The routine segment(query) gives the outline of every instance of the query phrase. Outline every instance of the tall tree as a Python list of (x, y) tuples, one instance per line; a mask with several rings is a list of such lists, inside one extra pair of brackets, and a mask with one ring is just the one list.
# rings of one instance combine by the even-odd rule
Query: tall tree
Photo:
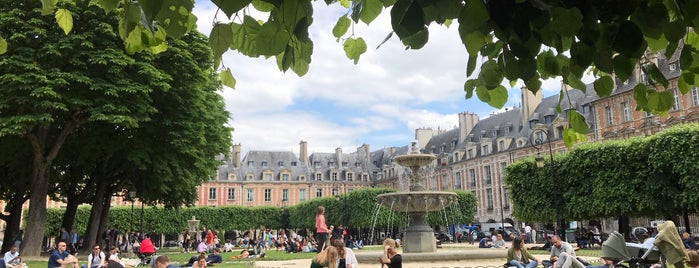
[(2, 0), (0, 4), (0, 35), (5, 36), (9, 47), (6, 53), (0, 56), (0, 87), (4, 93), (0, 103), (0, 136), (17, 136), (27, 139), (32, 150), (30, 202), (22, 254), (26, 256), (39, 256), (46, 220), (46, 202), (49, 189), (50, 169), (66, 140), (76, 128), (95, 122), (107, 122), (124, 127), (136, 127), (139, 123), (147, 120), (154, 111), (151, 105), (150, 92), (168, 90), (165, 77), (150, 64), (138, 61), (136, 56), (126, 54), (114, 28), (118, 18), (105, 15), (103, 10), (83, 2), (76, 4), (60, 1), (59, 6), (69, 8), (76, 26), (68, 36), (57, 27), (55, 18), (40, 15), (41, 2), (28, 0), (22, 1)]

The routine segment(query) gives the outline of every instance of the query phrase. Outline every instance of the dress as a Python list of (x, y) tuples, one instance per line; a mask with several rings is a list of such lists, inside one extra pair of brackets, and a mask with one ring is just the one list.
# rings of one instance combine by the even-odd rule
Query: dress
[(69, 256), (69, 253), (66, 251), (60, 252), (57, 250), (55, 250), (50, 256), (48, 262), (48, 266), (46, 267), (51, 268), (59, 267), (62, 265), (58, 262), (59, 258), (61, 260), (65, 260), (65, 258)]

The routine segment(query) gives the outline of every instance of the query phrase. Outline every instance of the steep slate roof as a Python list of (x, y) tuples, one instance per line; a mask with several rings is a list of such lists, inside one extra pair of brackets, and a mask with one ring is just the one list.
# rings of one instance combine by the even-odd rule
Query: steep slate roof
[[(438, 134), (432, 137), (425, 146), (424, 152), (429, 153), (436, 154), (452, 152), (457, 148), (459, 139), (459, 129), (455, 128)], [(444, 148), (442, 151), (442, 146)]]
[[(338, 163), (337, 157), (336, 153), (314, 153), (309, 156), (310, 171), (314, 173), (320, 171), (325, 173), (323, 174), (328, 174), (330, 170), (345, 171), (350, 171), (359, 174), (365, 172), (364, 167), (364, 160), (359, 158), (356, 153), (342, 153), (341, 156), (342, 160)], [(333, 162), (334, 166), (332, 167), (328, 166), (329, 162)], [(342, 166), (342, 162), (347, 162), (347, 166), (345, 167)], [(370, 165), (366, 171), (368, 174), (371, 167), (371, 162)], [(340, 176), (343, 178), (337, 178), (340, 180), (344, 180), (344, 176)], [(317, 161), (321, 165), (315, 166)], [(359, 166), (356, 164), (359, 163)]]
[[(576, 89), (567, 90), (563, 91), (564, 95), (561, 104), (561, 114), (555, 114), (555, 109), (559, 99), (559, 94), (547, 97), (542, 100), (541, 104), (537, 106), (532, 115), (530, 116), (529, 121), (536, 120), (540, 123), (545, 124), (550, 134), (552, 140), (556, 139), (553, 135), (552, 124), (545, 121), (545, 116), (553, 116), (551, 123), (558, 118), (565, 119), (567, 116), (566, 111), (569, 109), (574, 109), (580, 113), (585, 118), (587, 123), (594, 128), (593, 115), (589, 109), (583, 109), (583, 106), (588, 105), (599, 98), (596, 93), (592, 84), (586, 84), (586, 93)], [(518, 137), (524, 137), (528, 139), (532, 132), (529, 122), (523, 122), (523, 127), (519, 134), (518, 132)]]
[[(490, 138), (491, 140), (490, 146), (493, 150), (490, 152), (493, 153), (498, 152), (496, 146), (497, 138), (502, 137), (515, 137), (519, 131), (519, 128), (522, 123), (521, 108), (513, 108), (513, 109), (503, 112), (491, 115), (480, 120), (469, 133), (463, 144), (457, 145), (458, 149), (465, 149), (471, 143), (480, 143), (477, 147), (477, 151), (475, 156), (481, 156), (481, 143), (481, 135), (483, 139)], [(505, 130), (509, 128), (509, 132)]]
[[(254, 174), (254, 180), (259, 180), (263, 170), (269, 169), (273, 171), (274, 176), (278, 176), (279, 172), (285, 169), (291, 171), (290, 181), (296, 181), (300, 175), (304, 175), (308, 174), (308, 168), (300, 163), (298, 157), (291, 152), (269, 151), (249, 151), (241, 162), (241, 167), (238, 172), (238, 176), (242, 179), (247, 174)], [(267, 166), (262, 166), (263, 161), (267, 163)], [(296, 162), (296, 166), (292, 166), (292, 162)], [(279, 165), (280, 161), (284, 164), (281, 166)], [(273, 178), (274, 182), (279, 178)]]

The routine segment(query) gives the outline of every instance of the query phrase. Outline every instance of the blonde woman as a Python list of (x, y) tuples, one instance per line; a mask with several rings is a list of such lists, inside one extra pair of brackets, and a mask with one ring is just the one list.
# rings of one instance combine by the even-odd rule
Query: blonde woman
[(384, 253), (379, 259), (379, 261), (382, 265), (382, 268), (402, 268), (402, 260), (401, 255), (396, 251), (399, 246), (394, 239), (388, 238), (383, 241)]
[(505, 241), (504, 241), (502, 236), (499, 232), (496, 236), (496, 240), (494, 241), (493, 242), (493, 247), (496, 248), (504, 248), (505, 246)]
[(330, 244), (337, 249), (339, 257), (339, 264), (336, 266), (339, 268), (358, 268), (358, 262), (354, 253), (352, 249), (345, 247), (345, 243), (344, 243), (343, 239), (340, 238), (336, 239), (332, 239)]
[(325, 209), (323, 206), (318, 206), (316, 215), (315, 220), (316, 234), (317, 248), (317, 252), (321, 252), (327, 245), (326, 244), (328, 239), (329, 231), (324, 217)]
[(337, 249), (334, 247), (325, 247), (327, 248), (319, 252), (312, 260), (310, 268), (336, 268), (336, 263), (339, 259), (339, 255)]

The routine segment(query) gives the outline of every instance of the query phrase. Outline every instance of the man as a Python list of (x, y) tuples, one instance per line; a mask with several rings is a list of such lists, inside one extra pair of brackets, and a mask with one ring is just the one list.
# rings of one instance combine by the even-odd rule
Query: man
[(220, 254), (221, 253), (221, 249), (217, 248), (215, 248), (212, 254), (208, 255), (206, 259), (207, 265), (213, 266), (213, 265), (222, 263), (222, 258)]
[(572, 245), (567, 242), (562, 241), (558, 235), (554, 235), (551, 240), (553, 246), (551, 249), (551, 257), (550, 259), (554, 268), (584, 268), (585, 266), (581, 262), (577, 260), (574, 249), (573, 249)]
[(66, 265), (75, 268), (79, 268), (78, 260), (75, 256), (71, 255), (66, 251), (67, 245), (65, 242), (62, 241), (58, 243), (57, 250), (53, 251), (49, 258), (48, 263), (48, 268), (53, 268), (60, 267)]
[(168, 257), (164, 255), (161, 255), (156, 258), (154, 263), (153, 268), (179, 268), (181, 267), (171, 264), (170, 263)]
[(10, 268), (22, 268), (21, 259), (19, 255), (19, 252), (17, 252), (17, 247), (13, 245), (10, 250), (10, 251), (6, 252), (4, 256), (3, 261), (5, 263), (5, 267)]
[(488, 238), (487, 237), (483, 237), (479, 242), (479, 248), (490, 248), (493, 246), (488, 242)]
[(531, 231), (532, 229), (530, 225), (526, 225), (524, 228), (526, 239), (526, 243), (533, 243), (532, 240), (532, 236)]
[(468, 228), (468, 234), (467, 239), (470, 245), (474, 244), (474, 233), (476, 229), (476, 226), (469, 223)]
[(692, 250), (696, 250), (696, 244), (693, 237), (687, 232), (684, 232), (682, 236), (682, 240), (684, 245), (686, 249)]

